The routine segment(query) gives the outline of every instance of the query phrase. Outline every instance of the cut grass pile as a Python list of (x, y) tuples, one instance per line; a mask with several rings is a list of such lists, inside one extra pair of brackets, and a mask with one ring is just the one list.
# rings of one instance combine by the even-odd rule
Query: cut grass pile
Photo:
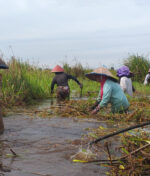
[(127, 114), (123, 113), (123, 114), (116, 113), (114, 114), (110, 112), (110, 107), (101, 110), (95, 115), (91, 115), (91, 107), (94, 103), (95, 100), (90, 99), (88, 100), (77, 100), (79, 101), (73, 100), (67, 101), (62, 104), (63, 105), (57, 106), (52, 106), (51, 109), (55, 115), (59, 115), (63, 117), (69, 117), (88, 118), (95, 118), (99, 120), (113, 120), (118, 121), (116, 120), (127, 121), (136, 121), (140, 122), (141, 121), (145, 121), (150, 120), (150, 99), (146, 98), (133, 98), (130, 102), (131, 106), (130, 104), (129, 113)]

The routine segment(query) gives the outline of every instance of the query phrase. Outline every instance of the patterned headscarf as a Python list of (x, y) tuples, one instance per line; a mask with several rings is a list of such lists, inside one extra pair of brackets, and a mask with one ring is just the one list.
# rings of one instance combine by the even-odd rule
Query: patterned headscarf
[(130, 75), (130, 71), (128, 67), (127, 66), (123, 66), (117, 70), (117, 76), (120, 77), (125, 76), (129, 76)]

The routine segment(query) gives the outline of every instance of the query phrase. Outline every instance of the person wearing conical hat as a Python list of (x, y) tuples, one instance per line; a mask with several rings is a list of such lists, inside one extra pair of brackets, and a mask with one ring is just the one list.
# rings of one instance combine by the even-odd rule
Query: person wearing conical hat
[(109, 102), (111, 105), (111, 111), (114, 113), (120, 113), (128, 111), (129, 103), (123, 91), (118, 83), (117, 79), (114, 77), (108, 69), (101, 67), (96, 69), (94, 71), (88, 74), (86, 74), (86, 77), (94, 81), (100, 82), (101, 85), (97, 100), (98, 103), (96, 105), (92, 111), (92, 114), (96, 114), (101, 108), (106, 107)]
[(4, 61), (0, 58), (0, 69), (8, 69), (9, 68)]
[(123, 91), (128, 94), (128, 95), (133, 96), (133, 92), (134, 88), (133, 89), (131, 77), (133, 75), (132, 71), (131, 73), (129, 69), (127, 66), (124, 66), (120, 67), (117, 71), (117, 75), (119, 78), (120, 85)]
[[(2, 134), (4, 130), (4, 125), (2, 116), (1, 112), (1, 108), (0, 110), (0, 134)], [(0, 57), (0, 69), (8, 69), (8, 67), (2, 59)], [(0, 74), (0, 87), (2, 84), (2, 74)]]
[(64, 69), (61, 66), (57, 65), (57, 66), (53, 68), (51, 72), (55, 73), (55, 76), (52, 81), (51, 86), (51, 94), (53, 94), (53, 90), (56, 83), (57, 87), (57, 98), (60, 99), (65, 100), (63, 99), (69, 98), (70, 93), (70, 89), (68, 83), (69, 80), (71, 79), (75, 81), (80, 86), (81, 90), (83, 86), (82, 85), (74, 76), (64, 73)]
[(148, 74), (145, 76), (144, 85), (146, 85), (150, 84), (150, 68), (148, 71)]

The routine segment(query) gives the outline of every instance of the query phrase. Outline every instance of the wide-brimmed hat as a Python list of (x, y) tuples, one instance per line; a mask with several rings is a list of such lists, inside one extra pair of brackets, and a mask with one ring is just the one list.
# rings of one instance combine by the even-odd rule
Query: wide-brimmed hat
[(52, 72), (56, 72), (54, 73), (60, 72), (64, 72), (64, 70), (61, 66), (57, 65), (52, 69), (51, 73)]
[(117, 71), (117, 76), (120, 77), (125, 76), (129, 76), (130, 75), (130, 71), (128, 67), (127, 66), (124, 66), (120, 67)]
[(0, 58), (0, 69), (8, 69), (9, 68), (4, 61)]
[(116, 82), (118, 81), (107, 68), (101, 67), (98, 68), (94, 70), (92, 70), (94, 71), (85, 75), (85, 76), (90, 79), (94, 81), (99, 81), (97, 82), (101, 81), (101, 76), (105, 76), (110, 79)]

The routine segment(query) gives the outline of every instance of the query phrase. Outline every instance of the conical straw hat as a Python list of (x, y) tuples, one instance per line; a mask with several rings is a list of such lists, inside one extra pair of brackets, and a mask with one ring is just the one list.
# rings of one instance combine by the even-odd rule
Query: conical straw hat
[(64, 70), (61, 66), (57, 65), (52, 69), (51, 73), (52, 72), (56, 72), (54, 73), (59, 72), (64, 72)]
[(9, 68), (4, 61), (0, 58), (0, 69), (8, 69)]
[(94, 71), (90, 73), (85, 75), (86, 77), (94, 81), (99, 81), (97, 82), (101, 81), (97, 79), (102, 77), (100, 76), (105, 76), (116, 82), (117, 82), (117, 80), (108, 69), (103, 67), (100, 67), (98, 68), (94, 70), (92, 70)]

